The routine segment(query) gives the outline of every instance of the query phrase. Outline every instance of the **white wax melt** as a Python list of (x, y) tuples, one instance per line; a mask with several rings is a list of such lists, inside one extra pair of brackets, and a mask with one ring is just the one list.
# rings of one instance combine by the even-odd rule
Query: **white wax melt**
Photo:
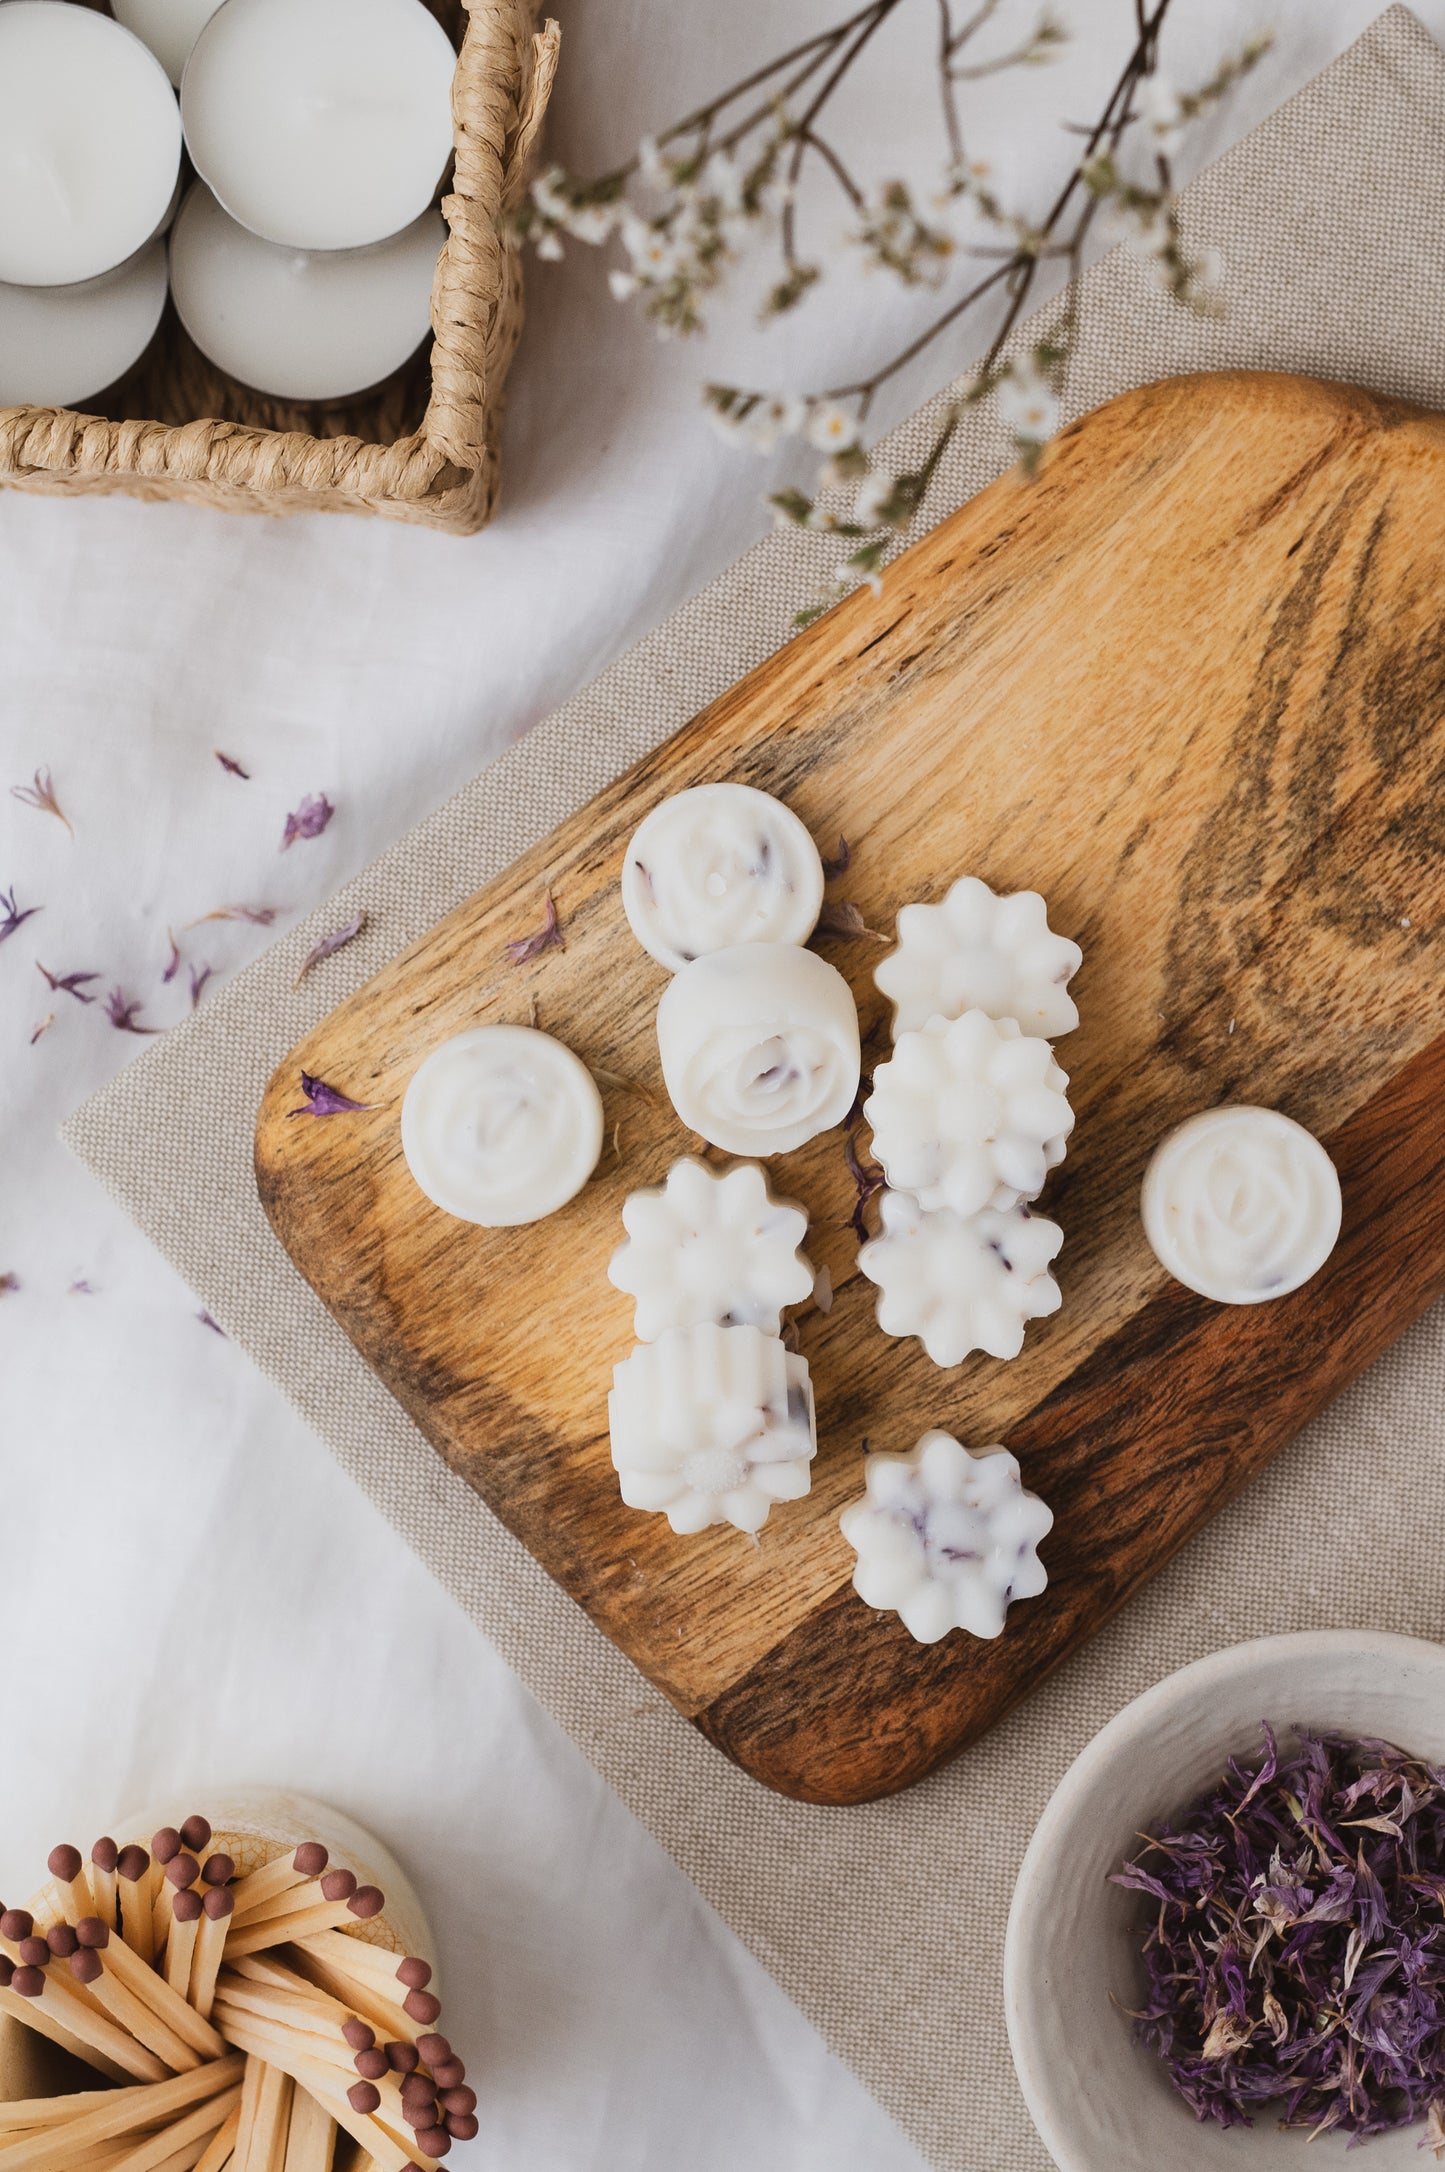
[(663, 801), (643, 822), (628, 845), (622, 873), (622, 898), (626, 916), (639, 942), (658, 962), (674, 972), (693, 959), (727, 947), (754, 942), (802, 944), (813, 931), (823, 902), (824, 875), (816, 845), (802, 822), (782, 802), (750, 786), (722, 783), (689, 788)]
[(706, 1324), (666, 1333), (655, 1342), (641, 1344), (615, 1370), (609, 1405), (612, 1457), (625, 1503), (637, 1509), (665, 1513), (675, 1533), (693, 1533), (723, 1521), (751, 1533), (762, 1527), (774, 1502), (806, 1495), (816, 1443), (812, 1392), (806, 1362), (758, 1327)]
[(1065, 1096), (1068, 1081), (1044, 1039), (1023, 1035), (1013, 1019), (994, 1021), (973, 1009), (952, 1022), (937, 1017), (921, 1030), (900, 1034), (892, 1059), (879, 1066), (863, 1114), (873, 1129), (874, 1152), (892, 1188), (912, 1192), (926, 1209), (946, 1207), (965, 1217), (990, 1207), (1002, 1210), (1038, 1195), (1049, 1169), (1062, 1160), (1074, 1117)]
[(1175, 1129), (1155, 1152), (1144, 1177), (1141, 1206), (1146, 1235), (1159, 1260), (1176, 1279), (1203, 1296), (1232, 1305), (1257, 1303), (1294, 1291), (1318, 1271), (1334, 1249), (1341, 1227), (1342, 1200), (1338, 1175), (1327, 1152), (1308, 1130), (1276, 1110), (1230, 1105), (1197, 1115)]
[(730, 1153), (767, 1155), (791, 1151), (847, 1116), (861, 1076), (857, 1009), (843, 976), (814, 953), (786, 943), (753, 943), (714, 952), (683, 967), (664, 991), (657, 1012), (658, 1043), (665, 1083), (680, 1119), (706, 1140)]
[(607, 1271), (614, 1286), (636, 1298), (635, 1334), (648, 1343), (667, 1331), (712, 1322), (726, 1326), (748, 1324), (774, 1335), (780, 1332), (782, 1307), (804, 1302), (812, 1292), (815, 1271), (799, 1248), (808, 1228), (803, 1209), (772, 1198), (762, 1169), (748, 1162), (716, 1174), (694, 1159), (675, 1163), (663, 1187), (629, 1193), (621, 1212), (628, 1239), (614, 1252)]
[(202, 28), (186, 64), (180, 98), (186, 141), (196, 168), (231, 215), (260, 237), (298, 250), (341, 250), (380, 242), (411, 224), (430, 205), (453, 150), (451, 92), (457, 56), (440, 24), (420, 0), (228, 0)]
[(1051, 1039), (1076, 1028), (1079, 1014), (1066, 986), (1083, 959), (1079, 945), (1049, 930), (1044, 899), (1032, 890), (999, 897), (980, 879), (966, 876), (955, 882), (939, 905), (909, 904), (897, 916), (897, 946), (875, 969), (875, 984), (894, 1003), (893, 1035), (922, 1028), (936, 1015), (952, 1020), (968, 1009), (980, 1009), (993, 1019), (1013, 1018), (1025, 1034)]
[(156, 235), (172, 206), (181, 159), (181, 125), (173, 92), (154, 56), (122, 25), (91, 9), (50, 0), (7, 0), (0, 8), (0, 280), (20, 285), (59, 286), (91, 279), (124, 263)]
[(911, 1195), (885, 1190), (880, 1199), (881, 1233), (859, 1250), (858, 1267), (878, 1288), (877, 1318), (883, 1333), (899, 1337), (918, 1336), (929, 1358), (940, 1367), (955, 1367), (976, 1350), (999, 1359), (1013, 1359), (1022, 1348), (1026, 1323), (1056, 1312), (1062, 1295), (1049, 1269), (1064, 1241), (1061, 1227), (1020, 1205), (1002, 1212), (987, 1208), (965, 1219), (946, 1208), (925, 1211)]
[(486, 1026), (462, 1033), (433, 1050), (413, 1076), (401, 1106), (401, 1138), (409, 1170), (422, 1191), (447, 1214), (488, 1227), (510, 1227), (534, 1222), (555, 1211), (579, 1191), (597, 1163), (603, 1140), (603, 1109), (597, 1088), (581, 1059), (549, 1035), (526, 1027)]
[(144, 353), (160, 322), (167, 294), (166, 243), (158, 239), (124, 267), (95, 281), (76, 286), (40, 288), (0, 285), (0, 404), (74, 406), (113, 385)]
[(919, 1643), (934, 1643), (956, 1627), (988, 1640), (1001, 1633), (1010, 1602), (1042, 1593), (1048, 1578), (1035, 1547), (1053, 1526), (1053, 1514), (1042, 1501), (1022, 1489), (1018, 1461), (1001, 1446), (971, 1454), (946, 1432), (927, 1432), (909, 1455), (873, 1455), (866, 1460), (866, 1497), (843, 1510), (839, 1528), (858, 1556), (853, 1578), (854, 1588), (869, 1607), (897, 1612), (907, 1630)]

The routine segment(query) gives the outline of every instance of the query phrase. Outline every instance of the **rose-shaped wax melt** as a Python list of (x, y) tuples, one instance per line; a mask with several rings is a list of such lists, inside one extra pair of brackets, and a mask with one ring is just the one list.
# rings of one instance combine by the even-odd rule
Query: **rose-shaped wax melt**
[(897, 916), (897, 946), (875, 969), (875, 984), (894, 1004), (893, 1036), (923, 1028), (935, 1015), (950, 1019), (977, 1008), (994, 1019), (1014, 1018), (1024, 1033), (1050, 1039), (1075, 1029), (1079, 1014), (1066, 986), (1083, 960), (1078, 944), (1049, 930), (1045, 902), (1037, 892), (1026, 891), (1000, 897), (975, 876), (956, 880), (939, 905), (907, 904)]
[(623, 909), (637, 939), (658, 962), (674, 972), (695, 958), (735, 945), (756, 942), (803, 944), (815, 928), (822, 902), (825, 878), (817, 848), (803, 823), (781, 802), (754, 787), (713, 783), (685, 790), (663, 801), (643, 822), (629, 843), (622, 875)]
[(425, 1059), (408, 1086), (401, 1112), (401, 1138), (409, 1170), (421, 1190), (446, 1213), (488, 1227), (512, 1227), (539, 1220), (572, 1199), (596, 1166), (603, 1140), (603, 1108), (597, 1088), (581, 1059), (549, 1035), (527, 1027), (485, 1026), (461, 1034), (442, 1044)]
[(633, 1508), (666, 1514), (674, 1532), (687, 1535), (724, 1521), (750, 1533), (762, 1528), (774, 1503), (807, 1494), (816, 1442), (812, 1389), (805, 1360), (786, 1351), (780, 1340), (753, 1326), (724, 1327), (711, 1323), (665, 1333), (655, 1342), (641, 1344), (615, 1370), (609, 1408), (612, 1456), (624, 1502)]
[(674, 1164), (663, 1187), (629, 1193), (621, 1212), (628, 1239), (614, 1252), (607, 1271), (614, 1286), (636, 1298), (635, 1334), (646, 1343), (667, 1331), (712, 1321), (724, 1326), (748, 1324), (775, 1335), (780, 1331), (782, 1307), (806, 1301), (813, 1289), (814, 1270), (799, 1248), (808, 1228), (804, 1210), (771, 1197), (762, 1169), (748, 1162), (717, 1174), (691, 1158)]
[(917, 1336), (934, 1364), (953, 1368), (976, 1350), (1000, 1359), (1014, 1359), (1022, 1348), (1026, 1323), (1058, 1311), (1062, 1293), (1048, 1268), (1063, 1244), (1063, 1230), (1021, 1205), (1002, 1212), (988, 1208), (966, 1219), (945, 1208), (926, 1211), (908, 1194), (885, 1190), (880, 1200), (881, 1234), (864, 1245), (858, 1255), (859, 1270), (879, 1288), (877, 1315), (882, 1332), (897, 1337)]
[(663, 1077), (682, 1123), (728, 1153), (765, 1155), (790, 1152), (845, 1117), (855, 1097), (861, 1070), (858, 1013), (845, 979), (816, 954), (787, 943), (749, 943), (700, 957), (679, 971), (663, 993), (656, 1017)]
[(871, 1455), (866, 1462), (866, 1496), (843, 1511), (839, 1528), (858, 1556), (853, 1578), (854, 1589), (870, 1607), (897, 1612), (909, 1633), (920, 1643), (934, 1643), (956, 1627), (986, 1639), (1001, 1633), (1010, 1602), (1042, 1593), (1048, 1577), (1035, 1548), (1052, 1526), (1053, 1514), (1042, 1501), (1022, 1489), (1018, 1461), (1002, 1447), (989, 1447), (973, 1456), (946, 1432), (926, 1432), (913, 1451), (905, 1456)]
[(1068, 1081), (1044, 1039), (1023, 1035), (1014, 1020), (994, 1020), (974, 1009), (953, 1022), (934, 1017), (925, 1028), (900, 1035), (892, 1059), (879, 1066), (863, 1113), (873, 1130), (874, 1152), (892, 1188), (913, 1193), (926, 1209), (948, 1207), (965, 1218), (989, 1206), (1002, 1210), (1038, 1195), (1049, 1169), (1061, 1161), (1074, 1118), (1065, 1095)]
[(1342, 1207), (1339, 1177), (1327, 1152), (1308, 1130), (1278, 1111), (1243, 1105), (1224, 1107), (1195, 1116), (1175, 1129), (1155, 1152), (1144, 1177), (1141, 1207), (1146, 1236), (1160, 1261), (1175, 1278), (1198, 1293), (1222, 1303), (1251, 1304), (1283, 1295), (1301, 1286), (1323, 1266), (1339, 1237)]

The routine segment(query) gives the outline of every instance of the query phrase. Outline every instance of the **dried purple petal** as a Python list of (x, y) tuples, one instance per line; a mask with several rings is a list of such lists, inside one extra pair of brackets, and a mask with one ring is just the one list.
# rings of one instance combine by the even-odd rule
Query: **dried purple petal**
[(367, 914), (363, 911), (351, 921), (318, 940), (307, 954), (293, 983), (293, 988), (298, 988), (311, 970), (357, 937), (367, 925)]
[(8, 1271), (0, 1274), (0, 1295), (13, 1294), (20, 1290), (21, 1284), (17, 1275)]
[(1266, 1725), (1264, 1756), (1251, 1766), (1234, 1759), (1216, 1788), (1149, 1843), (1112, 1881), (1145, 1897), (1149, 1914), (1141, 1941), (1147, 1996), (1135, 2019), (1137, 2037), (1166, 2063), (1173, 2085), (1201, 2120), (1248, 2125), (1259, 2111), (1272, 2108), (1286, 2127), (1344, 2131), (1359, 2139), (1428, 2118), (1423, 2147), (1445, 2140), (1445, 1770), (1382, 1742), (1305, 1733), (1289, 1756)]
[(847, 939), (865, 937), (871, 940), (887, 943), (890, 938), (868, 927), (857, 904), (841, 901), (823, 903), (814, 933)]
[(506, 950), (509, 960), (515, 964), (526, 962), (553, 948), (565, 949), (565, 942), (561, 930), (557, 909), (552, 891), (549, 887), (544, 893), (545, 908), (543, 926), (531, 936), (507, 943)]
[(74, 835), (73, 827), (56, 798), (51, 770), (47, 768), (36, 770), (31, 784), (11, 786), (11, 795), (24, 804), (53, 816), (61, 822), (70, 834)]
[(13, 887), (9, 892), (0, 892), (0, 943), (12, 936), (26, 920), (35, 915), (43, 909), (34, 907), (22, 910), (18, 908)]
[(854, 1209), (849, 1219), (849, 1224), (862, 1244), (870, 1235), (866, 1221), (865, 1210), (869, 1200), (885, 1188), (885, 1179), (881, 1168), (865, 1168), (858, 1154), (852, 1131), (848, 1129), (844, 1139), (844, 1158), (857, 1193)]
[(216, 908), (192, 922), (186, 924), (186, 931), (211, 922), (241, 922), (252, 926), (269, 927), (277, 918), (277, 909), (269, 907), (254, 907), (241, 904), (232, 904)]
[(105, 1014), (113, 1027), (117, 1030), (141, 1036), (153, 1035), (161, 1031), (160, 1027), (148, 1026), (138, 1022), (142, 1006), (140, 1000), (127, 998), (119, 987), (111, 989), (105, 1004)]
[(55, 1022), (55, 1013), (52, 1012), (36, 1024), (30, 1036), (30, 1045), (34, 1047)]
[(225, 772), (242, 780), (249, 781), (251, 773), (237, 760), (218, 749), (213, 751), (215, 758)]
[(173, 932), (168, 929), (169, 955), (167, 964), (162, 975), (162, 984), (168, 984), (173, 980), (181, 965), (181, 953)]
[(86, 1279), (82, 1278), (74, 1281), (68, 1286), (66, 1295), (85, 1295), (96, 1294), (94, 1286)]
[(37, 960), (37, 969), (53, 992), (62, 992), (70, 995), (83, 1004), (90, 1004), (96, 1000), (95, 996), (84, 993), (85, 986), (101, 977), (98, 972), (75, 972), (65, 975), (54, 975)]
[(193, 965), (188, 969), (190, 998), (192, 1011), (198, 1007), (204, 987), (213, 975), (214, 968), (207, 963), (198, 967)]
[(351, 1098), (325, 1082), (303, 1071), (301, 1075), (301, 1086), (306, 1104), (288, 1112), (289, 1117), (310, 1116), (318, 1117), (369, 1110), (378, 1105), (362, 1103)]
[(197, 1312), (196, 1317), (200, 1324), (224, 1339), (228, 1339), (224, 1331), (208, 1310), (202, 1309)]
[(847, 872), (851, 865), (852, 857), (851, 849), (845, 836), (840, 834), (837, 855), (832, 858), (823, 858), (821, 863), (825, 880), (832, 880)]
[(284, 851), (296, 841), (311, 840), (321, 835), (332, 819), (335, 809), (326, 794), (304, 796), (299, 807), (287, 816), (280, 849)]

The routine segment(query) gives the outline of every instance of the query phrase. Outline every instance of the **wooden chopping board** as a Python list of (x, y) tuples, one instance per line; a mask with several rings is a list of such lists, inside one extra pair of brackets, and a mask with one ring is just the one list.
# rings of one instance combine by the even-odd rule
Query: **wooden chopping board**
[[(986, 1728), (1094, 1630), (1445, 1287), (1445, 950), (1445, 420), (1341, 386), (1234, 372), (1167, 381), (1116, 400), (1061, 434), (1032, 483), (1010, 474), (908, 550), (882, 582), (837, 607), (393, 962), (298, 1045), (270, 1082), (259, 1117), (255, 1165), (267, 1214), (300, 1269), (427, 1436), (603, 1629), (715, 1744), (766, 1785), (816, 1803), (860, 1802), (903, 1787)], [(1082, 942), (1081, 1029), (1060, 1044), (1078, 1127), (1043, 1204), (1065, 1229), (1062, 1312), (1033, 1326), (1017, 1362), (975, 1358), (949, 1373), (879, 1331), (848, 1223), (856, 1196), (836, 1131), (773, 1164), (777, 1186), (811, 1210), (810, 1256), (831, 1270), (836, 1303), (798, 1321), (816, 1386), (821, 1440), (810, 1497), (775, 1509), (758, 1543), (727, 1527), (687, 1539), (622, 1504), (609, 1458), (605, 1393), (631, 1342), (631, 1306), (605, 1279), (624, 1195), (693, 1147), (661, 1090), (653, 1017), (666, 978), (629, 935), (617, 887), (627, 837), (663, 794), (729, 777), (778, 793), (830, 852), (845, 834), (853, 864), (830, 889), (886, 931), (904, 902), (936, 899), (959, 873), (1045, 893), (1053, 925)], [(594, 1179), (567, 1209), (535, 1227), (490, 1233), (443, 1216), (412, 1185), (400, 1153), (398, 1109), (411, 1072), (440, 1039), (480, 1022), (525, 1022), (530, 1007), (602, 1076), (611, 1142)], [(929, 1426), (1012, 1447), (1058, 1521), (1042, 1550), (1051, 1582), (988, 1644), (958, 1631), (927, 1649), (855, 1596), (837, 1514), (861, 1490), (863, 1449), (903, 1451)], [(1344, 1179), (1344, 1236), (1326, 1271), (1293, 1297), (1251, 1308), (1219, 1308), (1169, 1283), (1144, 1242), (1136, 1200), (1149, 1151), (1176, 1121), (1225, 1099), (1278, 1105), (1326, 1139)], [(873, 988), (874, 942), (817, 938), (858, 996), (868, 1064), (886, 1054), (888, 1007)], [(375, 1110), (314, 1121), (293, 1117), (303, 1067)], [(539, 925), (550, 884), (567, 946), (514, 967), (504, 946)]]

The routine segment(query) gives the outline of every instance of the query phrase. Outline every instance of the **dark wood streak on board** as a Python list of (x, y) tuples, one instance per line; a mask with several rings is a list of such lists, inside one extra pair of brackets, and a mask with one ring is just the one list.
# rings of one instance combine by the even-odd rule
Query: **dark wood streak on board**
[[(1438, 1076), (1445, 891), (1445, 636), (1437, 597), (1445, 537), (1445, 422), (1347, 388), (1231, 374), (1162, 383), (1112, 403), (1063, 434), (1032, 485), (1008, 476), (903, 555), (877, 598), (861, 592), (779, 653), (391, 963), (293, 1050), (268, 1088), (257, 1127), (257, 1180), (273, 1224), (305, 1274), (438, 1450), (686, 1716), (766, 1783), (819, 1802), (861, 1800), (905, 1784), (983, 1728), (1101, 1622), (1445, 1282)], [(721, 775), (780, 792), (829, 848), (846, 833), (854, 862), (838, 888), (876, 927), (964, 871), (1047, 894), (1054, 923), (1085, 943), (1081, 1030), (1062, 1045), (1080, 1125), (1048, 1196), (1066, 1229), (1063, 1312), (1037, 1325), (1014, 1365), (975, 1360), (946, 1375), (878, 1332), (847, 1224), (856, 1200), (836, 1133), (777, 1164), (778, 1187), (811, 1208), (810, 1252), (833, 1273), (834, 1310), (799, 1320), (822, 1415), (812, 1494), (774, 1513), (758, 1546), (724, 1528), (687, 1541), (620, 1504), (605, 1439), (605, 1389), (630, 1340), (629, 1308), (604, 1280), (624, 1194), (690, 1148), (660, 1089), (652, 1021), (663, 977), (629, 938), (616, 879), (630, 831), (663, 793)], [(490, 1233), (448, 1221), (419, 1199), (400, 1158), (396, 1114), (410, 1071), (439, 1038), (481, 1020), (523, 1021), (535, 999), (542, 1022), (611, 1078), (603, 1098), (623, 1141), (571, 1208), (530, 1230)], [(995, 1646), (956, 1636), (925, 1652), (856, 1601), (836, 1516), (861, 1485), (860, 1442), (897, 1450), (941, 1422), (967, 1441), (1009, 1440), (1058, 1514), (1048, 1593), (1018, 1608)], [(1182, 1116), (1227, 1096), (1282, 1105), (1351, 1155), (1351, 1236), (1328, 1273), (1295, 1299), (1242, 1312), (1216, 1310), (1168, 1287), (1141, 1238), (1136, 1189), (1149, 1147)], [(856, 992), (871, 1062), (887, 1044), (871, 944), (819, 941)], [(302, 1065), (379, 1107), (326, 1122), (288, 1121)], [(568, 949), (513, 968), (505, 943), (536, 924), (544, 886), (558, 896)]]

